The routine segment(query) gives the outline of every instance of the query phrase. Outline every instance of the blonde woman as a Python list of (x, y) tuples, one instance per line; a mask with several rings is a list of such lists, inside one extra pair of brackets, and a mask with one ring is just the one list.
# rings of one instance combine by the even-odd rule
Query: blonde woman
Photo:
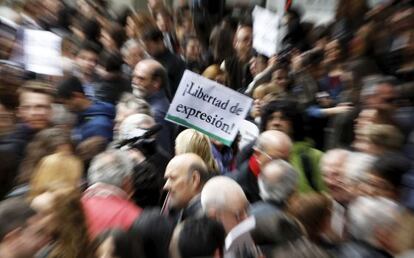
[(213, 156), (212, 152), (210, 139), (205, 135), (193, 129), (186, 129), (180, 133), (177, 137), (175, 141), (175, 149), (176, 155), (187, 153), (194, 153), (201, 157), (208, 167), (209, 171), (217, 173), (220, 173), (219, 168)]
[(83, 165), (80, 159), (70, 154), (61, 152), (47, 156), (41, 160), (35, 169), (30, 182), (30, 193), (29, 195), (30, 199), (35, 197), (47, 191), (52, 191), (67, 187), (77, 188), (80, 184), (83, 172)]

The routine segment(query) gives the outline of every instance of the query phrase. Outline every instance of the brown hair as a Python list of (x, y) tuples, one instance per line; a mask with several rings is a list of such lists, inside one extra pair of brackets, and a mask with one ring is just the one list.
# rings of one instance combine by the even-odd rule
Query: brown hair
[(19, 174), (17, 180), (18, 183), (27, 183), (32, 176), (33, 171), (36, 166), (41, 159), (48, 155), (55, 153), (59, 147), (66, 144), (71, 145), (70, 133), (64, 129), (58, 128), (49, 128), (43, 130), (36, 134), (34, 138), (28, 145), (25, 151), (25, 156), (19, 168)]
[(65, 189), (54, 192), (54, 198), (52, 208), (53, 216), (52, 221), (52, 225), (56, 239), (56, 241), (53, 249), (48, 257), (51, 258), (90, 258), (94, 257), (93, 250), (89, 237), (87, 227), (85, 214), (81, 202), (81, 192), (75, 188), (67, 188)]
[(292, 200), (288, 206), (288, 212), (301, 222), (305, 229), (310, 239), (314, 239), (317, 238), (319, 232), (323, 229), (323, 225), (326, 221), (331, 215), (332, 210), (333, 202), (327, 195), (319, 193), (309, 193), (305, 195), (298, 195)]
[(30, 182), (30, 191), (29, 198), (35, 197), (42, 193), (55, 190), (61, 187), (71, 187), (76, 188), (79, 184), (82, 176), (83, 170), (83, 165), (81, 161), (76, 157), (70, 154), (64, 153), (57, 153), (44, 157), (40, 162), (34, 171), (33, 175)]

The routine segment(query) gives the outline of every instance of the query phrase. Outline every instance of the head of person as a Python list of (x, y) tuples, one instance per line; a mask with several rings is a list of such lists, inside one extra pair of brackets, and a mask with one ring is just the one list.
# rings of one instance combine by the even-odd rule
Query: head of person
[(172, 237), (175, 225), (169, 218), (161, 214), (159, 208), (154, 208), (152, 209), (145, 209), (134, 223), (131, 228), (129, 232), (132, 238), (138, 237), (137, 238), (141, 239), (145, 257), (162, 258), (169, 257), (168, 253), (169, 249), (170, 242)]
[(30, 179), (36, 166), (41, 159), (45, 157), (54, 153), (60, 152), (71, 153), (72, 147), (72, 143), (69, 132), (59, 128), (49, 128), (43, 130), (36, 134), (32, 141), (28, 145), (26, 148), (26, 154), (20, 165), (19, 169), (18, 182), (21, 183), (27, 183)]
[(307, 234), (311, 240), (317, 241), (321, 239), (322, 234), (329, 232), (332, 213), (333, 206), (333, 202), (331, 198), (324, 194), (318, 193), (309, 193), (307, 194), (299, 195), (290, 202), (288, 209), (289, 213), (295, 217), (303, 225), (305, 229)]
[(327, 65), (333, 65), (341, 61), (342, 59), (342, 51), (341, 47), (340, 42), (338, 39), (334, 39), (326, 44), (325, 48), (324, 46), (325, 58), (324, 63)]
[(40, 228), (35, 226), (34, 222), (36, 219), (36, 213), (23, 199), (17, 198), (12, 198), (0, 202), (0, 254), (8, 258), (30, 258), (45, 245), (47, 244), (50, 239), (43, 234)]
[(200, 60), (201, 54), (201, 44), (199, 40), (196, 36), (190, 36), (185, 40), (184, 49), (184, 54), (187, 60), (193, 61), (197, 61)]
[(121, 123), (129, 116), (135, 114), (144, 114), (150, 116), (151, 116), (151, 112), (149, 104), (144, 100), (142, 98), (138, 98), (133, 95), (134, 94), (128, 93), (124, 93), (121, 97), (116, 107), (116, 113), (114, 131), (118, 133)]
[(55, 153), (57, 154), (48, 155), (40, 161), (33, 172), (30, 182), (30, 197), (33, 198), (38, 195), (47, 191), (53, 191), (60, 188), (69, 187), (75, 188), (79, 186), (83, 173), (83, 162), (75, 156), (65, 153)]
[(239, 25), (234, 36), (233, 43), (233, 47), (236, 53), (236, 54), (240, 60), (248, 62), (252, 53), (253, 32), (252, 27), (251, 25), (245, 24), (241, 24), (243, 25)]
[[(81, 200), (82, 193), (77, 187), (62, 187), (53, 192), (46, 192), (38, 196), (32, 200), (31, 205), (42, 217), (38, 222), (38, 226), (43, 226), (44, 230), (47, 234), (52, 235), (55, 239), (53, 247), (50, 252), (50, 255), (54, 257), (62, 257), (67, 255), (69, 257), (81, 257), (90, 258), (94, 257), (90, 240), (88, 236), (88, 232), (85, 215), (83, 211)], [(72, 244), (76, 242), (76, 246)]]
[(219, 65), (215, 64), (208, 66), (204, 71), (203, 70), (202, 76), (206, 77), (206, 78), (217, 82), (220, 84), (227, 86), (228, 84), (228, 76), (226, 72), (227, 71), (222, 70)]
[(163, 40), (164, 37), (162, 33), (157, 27), (152, 27), (152, 26), (145, 29), (142, 34), (142, 40), (144, 44), (145, 49), (148, 53), (149, 54), (154, 57), (162, 53), (166, 50)]
[(87, 76), (91, 76), (95, 73), (95, 69), (98, 62), (99, 56), (99, 52), (100, 52), (99, 48), (95, 43), (88, 41), (84, 41), (77, 52), (75, 60), (78, 67), (80, 73)]
[(395, 202), (389, 199), (382, 197), (358, 197), (348, 208), (348, 231), (351, 236), (357, 240), (362, 241), (379, 249), (384, 249), (388, 245), (387, 242), (391, 242), (390, 236), (397, 222), (398, 215), (400, 211), (400, 206)]
[(209, 171), (218, 173), (220, 172), (217, 164), (213, 156), (211, 142), (208, 136), (193, 129), (186, 129), (179, 134), (176, 138), (175, 143), (175, 151), (176, 155), (187, 153), (192, 153), (196, 154), (203, 159), (209, 170)]
[(53, 91), (51, 85), (35, 81), (30, 81), (25, 84), (19, 89), (19, 105), (17, 114), (20, 119), (24, 123), (30, 128), (37, 131), (47, 128), (51, 125), (52, 113), (52, 103), (54, 102)]
[(81, 81), (75, 76), (72, 76), (67, 78), (60, 82), (57, 88), (57, 95), (61, 102), (62, 102), (66, 109), (74, 113), (81, 112), (87, 108), (91, 105), (91, 101), (86, 97)]
[(361, 93), (361, 100), (365, 107), (372, 108), (377, 108), (381, 110), (390, 111), (394, 110), (395, 108), (394, 102), (397, 96), (395, 88), (396, 80), (394, 77), (386, 77), (378, 75), (374, 75), (368, 77), (363, 80), (363, 85)]
[(292, 143), (288, 135), (283, 132), (274, 130), (270, 130), (262, 133), (258, 137), (254, 147), (254, 154), (258, 162), (260, 167), (263, 169), (265, 165), (271, 161), (280, 159), (285, 160), (289, 160), (290, 153), (292, 148)]
[(164, 177), (165, 177), (166, 181), (164, 188), (169, 194), (168, 200), (169, 208), (178, 209), (185, 208), (193, 198), (197, 196), (201, 191), (204, 185), (210, 177), (210, 174), (206, 165), (200, 156), (193, 153), (185, 153), (174, 157), (167, 165)]
[(368, 153), (372, 155), (380, 155), (388, 151), (399, 151), (402, 147), (404, 142), (404, 138), (402, 134), (398, 128), (392, 125), (382, 124), (368, 124), (362, 132), (360, 142), (358, 146), (359, 150)]
[(133, 88), (134, 95), (139, 96), (146, 98), (162, 90), (168, 90), (168, 78), (167, 73), (164, 67), (158, 62), (154, 60), (150, 59), (146, 59), (139, 62), (136, 66), (133, 72), (132, 84)]
[(400, 196), (400, 189), (402, 189), (402, 179), (404, 175), (409, 171), (410, 167), (410, 162), (401, 154), (394, 152), (387, 152), (377, 157), (370, 170), (365, 173), (362, 179), (361, 189), (363, 194), (370, 196), (380, 196), (391, 199), (398, 200)]
[(163, 32), (170, 32), (173, 28), (174, 24), (173, 17), (169, 11), (164, 7), (159, 7), (161, 8), (156, 8), (153, 13), (156, 24), (159, 30)]
[(121, 189), (128, 194), (132, 194), (133, 190), (132, 176), (134, 163), (133, 163), (132, 159), (128, 156), (126, 152), (119, 150), (107, 150), (94, 158), (91, 163), (89, 168), (87, 177), (89, 186), (98, 183), (107, 184)]
[(330, 150), (324, 154), (320, 162), (320, 164), (323, 180), (328, 189), (330, 194), (336, 202), (342, 203), (347, 202), (349, 198), (349, 190), (346, 184), (346, 176), (345, 174), (346, 164), (348, 161), (349, 151), (342, 149), (334, 149)]
[(148, 115), (144, 114), (132, 114), (124, 119), (124, 121), (120, 124), (119, 131), (119, 140), (123, 141), (124, 140), (128, 140), (137, 137), (142, 136), (147, 130), (156, 125), (154, 118)]
[(172, 258), (212, 257), (218, 258), (223, 257), (223, 251), (225, 239), (225, 230), (223, 226), (219, 221), (205, 217), (197, 218), (185, 220), (184, 222), (176, 227), (170, 247)]
[(377, 157), (366, 153), (360, 152), (351, 152), (348, 156), (344, 171), (345, 171), (344, 184), (345, 189), (348, 194), (348, 198), (344, 198), (344, 204), (347, 204), (352, 201), (359, 196), (365, 195), (362, 190), (362, 186), (364, 179), (364, 175), (368, 173), (377, 159)]
[(105, 50), (109, 51), (110, 52), (116, 52), (120, 50), (126, 39), (126, 35), (123, 27), (116, 23), (113, 23), (101, 30), (100, 42), (101, 42)]
[(134, 39), (129, 39), (131, 40), (126, 41), (124, 45), (122, 46), (121, 51), (122, 56), (124, 61), (129, 67), (133, 68), (135, 67), (137, 63), (146, 58), (147, 55), (143, 47), (138, 41)]
[(288, 71), (285, 67), (281, 66), (280, 65), (272, 74), (272, 84), (274, 84), (277, 88), (283, 92), (287, 91), (289, 87), (290, 81)]
[(290, 198), (296, 191), (299, 179), (298, 174), (292, 166), (287, 162), (281, 159), (277, 160), (274, 160), (266, 164), (266, 165), (262, 170), (260, 174), (258, 179), (258, 183), (260, 195), (264, 201), (272, 201), (277, 203), (284, 204), (288, 202)]
[(226, 233), (228, 233), (236, 226), (245, 219), (247, 218), (248, 201), (241, 187), (236, 181), (224, 176), (216, 176), (209, 180), (205, 185), (201, 193), (201, 202), (203, 210), (208, 217), (215, 219), (221, 222), (225, 229)]
[(140, 241), (139, 237), (135, 237), (132, 239), (130, 234), (120, 229), (111, 229), (100, 234), (95, 241), (96, 249), (95, 253), (95, 257), (100, 258), (124, 258), (141, 257), (145, 258)]
[(252, 75), (255, 76), (265, 70), (268, 64), (268, 57), (265, 57), (267, 56), (261, 54), (257, 54), (257, 55), (251, 58), (249, 68)]
[(305, 135), (304, 125), (303, 118), (297, 107), (297, 103), (292, 101), (282, 100), (276, 100), (270, 102), (263, 107), (261, 114), (261, 120), (260, 129), (262, 132), (268, 130), (277, 130), (285, 133), (291, 137), (292, 141), (300, 141), (304, 139)]

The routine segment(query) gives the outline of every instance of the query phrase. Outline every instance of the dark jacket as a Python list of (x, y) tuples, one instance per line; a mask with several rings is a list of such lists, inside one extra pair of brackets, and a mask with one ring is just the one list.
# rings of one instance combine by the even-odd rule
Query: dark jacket
[(122, 93), (127, 92), (132, 92), (132, 90), (130, 82), (121, 76), (119, 75), (108, 79), (104, 79), (97, 83), (97, 86), (95, 96), (98, 101), (101, 101), (110, 103), (116, 105), (121, 97)]
[(251, 73), (250, 72), (249, 63), (244, 63), (240, 61), (239, 60), (236, 56), (231, 57), (225, 60), (225, 69), (229, 75), (229, 87), (235, 90), (242, 92), (246, 89), (249, 84), (253, 79), (253, 77)]
[(174, 125), (166, 120), (165, 121), (165, 117), (168, 111), (170, 103), (168, 99), (163, 91), (160, 91), (146, 98), (145, 99), (150, 106), (154, 119), (156, 123), (162, 125), (161, 131), (157, 133), (157, 141), (158, 145), (162, 147), (167, 153), (171, 154), (173, 153), (174, 129)]
[(241, 186), (249, 202), (252, 203), (262, 200), (259, 194), (259, 189), (258, 185), (257, 178), (253, 173), (249, 165), (249, 160), (246, 160), (238, 169), (238, 170), (228, 175), (232, 178)]
[(185, 64), (183, 60), (179, 57), (170, 52), (167, 48), (164, 52), (158, 55), (154, 56), (155, 59), (163, 65), (166, 70), (168, 74), (169, 83), (169, 87), (167, 96), (170, 100), (174, 96), (177, 89), (181, 80), (181, 78), (185, 70)]
[(99, 136), (103, 137), (108, 140), (108, 142), (112, 141), (113, 133), (113, 120), (115, 117), (115, 108), (112, 104), (104, 102), (94, 102), (91, 106), (82, 112), (78, 116), (78, 122), (76, 127), (74, 131), (74, 136), (76, 141), (80, 142), (94, 136)]

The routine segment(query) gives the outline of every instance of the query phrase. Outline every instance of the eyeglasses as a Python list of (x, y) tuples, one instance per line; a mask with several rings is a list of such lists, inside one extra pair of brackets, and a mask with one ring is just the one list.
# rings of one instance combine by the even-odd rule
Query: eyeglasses
[(264, 151), (263, 150), (259, 150), (259, 152), (263, 154), (271, 161), (281, 159), (278, 157), (273, 157)]

